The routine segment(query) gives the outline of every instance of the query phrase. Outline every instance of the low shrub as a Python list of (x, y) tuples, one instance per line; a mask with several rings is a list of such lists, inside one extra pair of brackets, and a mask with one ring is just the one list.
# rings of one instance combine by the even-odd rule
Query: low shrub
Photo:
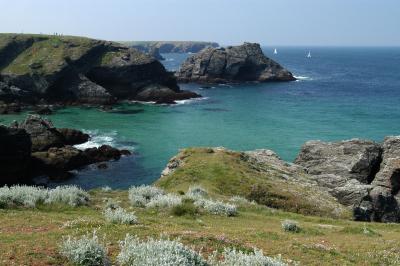
[(32, 186), (22, 186), (16, 185), (18, 186), (9, 187), (5, 186), (0, 188), (0, 208), (9, 208), (14, 206), (35, 207), (37, 204), (44, 203), (48, 195), (48, 190), (43, 188)]
[(133, 224), (137, 224), (138, 222), (137, 216), (133, 213), (129, 213), (124, 210), (123, 208), (119, 207), (115, 209), (107, 208), (104, 212), (105, 219), (109, 222), (119, 224), (128, 224), (132, 225)]
[(233, 196), (228, 200), (231, 202), (232, 202), (243, 205), (252, 204), (252, 202), (251, 202), (245, 198), (241, 196)]
[(88, 203), (89, 199), (89, 194), (85, 191), (81, 189), (76, 186), (60, 186), (53, 189), (49, 190), (47, 199), (44, 201), (49, 204), (56, 203), (62, 203), (67, 204), (74, 207), (77, 206), (85, 205)]
[(171, 213), (176, 216), (181, 216), (186, 215), (195, 216), (198, 212), (198, 208), (195, 206), (193, 201), (189, 199), (183, 199), (181, 203), (181, 204), (175, 206), (171, 209)]
[(168, 194), (164, 195), (160, 195), (153, 198), (146, 204), (147, 209), (148, 208), (170, 208), (181, 204), (182, 201), (180, 197), (176, 195), (172, 194)]
[(105, 207), (103, 208), (108, 209), (116, 209), (120, 207), (119, 203), (113, 199), (107, 198), (105, 201)]
[(198, 185), (193, 186), (189, 187), (188, 192), (185, 194), (188, 195), (190, 197), (204, 197), (208, 196), (208, 194), (207, 190), (200, 186)]
[(282, 225), (283, 230), (289, 232), (296, 232), (294, 233), (300, 232), (301, 228), (300, 227), (296, 221), (288, 220), (286, 220), (281, 223)]
[(60, 246), (60, 254), (65, 257), (71, 262), (76, 265), (87, 266), (94, 266), (107, 265), (108, 261), (107, 254), (107, 249), (100, 243), (95, 231), (92, 236), (86, 235), (80, 238), (73, 238), (69, 236), (65, 238)]
[(202, 199), (194, 201), (195, 206), (201, 207), (209, 213), (217, 215), (234, 216), (236, 216), (238, 212), (236, 206), (232, 204), (225, 203), (220, 201), (215, 201), (207, 199)]
[[(266, 256), (264, 256), (262, 251), (255, 249), (253, 253), (247, 254), (241, 251), (238, 251), (234, 249), (225, 249), (222, 254), (214, 253), (214, 255), (210, 257), (209, 262), (211, 265), (218, 266), (250, 266), (248, 265), (255, 266), (286, 266), (287, 264), (283, 262), (280, 258), (273, 258)], [(218, 259), (221, 258), (223, 259)]]
[(171, 265), (196, 266), (198, 265), (203, 266), (207, 265), (206, 261), (196, 252), (186, 247), (181, 243), (177, 241), (167, 240), (158, 240), (150, 239), (146, 241), (141, 241), (136, 237), (127, 235), (124, 241), (120, 242), (121, 250), (117, 258), (118, 263), (123, 266), (145, 265), (150, 266), (164, 266)]
[(132, 205), (136, 207), (145, 207), (147, 203), (149, 203), (151, 199), (165, 194), (166, 193), (162, 190), (153, 186), (147, 186), (143, 185), (141, 186), (134, 186), (129, 189), (129, 199)]
[(63, 186), (57, 187), (53, 189), (47, 189), (39, 187), (33, 186), (15, 186), (9, 187), (5, 186), (0, 188), (0, 207), (2, 208), (19, 207), (17, 206), (29, 207), (33, 208), (40, 204), (52, 204), (56, 203), (67, 204), (74, 207), (87, 204), (89, 200), (89, 196), (86, 192), (79, 188), (75, 186)]

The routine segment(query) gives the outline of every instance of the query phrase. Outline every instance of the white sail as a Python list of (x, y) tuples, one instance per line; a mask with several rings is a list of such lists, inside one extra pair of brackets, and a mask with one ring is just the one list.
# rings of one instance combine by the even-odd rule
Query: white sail
[(276, 47), (274, 50), (274, 54), (278, 54)]
[(309, 50), (307, 57), (307, 58), (311, 58), (312, 56), (311, 57), (311, 52)]

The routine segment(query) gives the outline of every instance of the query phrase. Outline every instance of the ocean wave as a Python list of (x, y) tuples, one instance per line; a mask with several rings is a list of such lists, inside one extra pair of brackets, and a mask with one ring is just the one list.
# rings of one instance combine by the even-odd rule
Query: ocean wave
[(90, 148), (97, 148), (103, 145), (107, 145), (120, 149), (124, 149), (132, 151), (134, 151), (136, 143), (132, 141), (127, 141), (123, 139), (117, 138), (118, 134), (117, 131), (101, 132), (97, 130), (84, 130), (82, 131), (90, 136), (90, 137), (89, 141), (85, 143), (76, 145), (74, 147), (78, 149), (83, 150)]
[(208, 97), (201, 97), (199, 98), (195, 98), (183, 100), (178, 100), (176, 101), (176, 105), (190, 104), (193, 103), (206, 100), (210, 98)]
[(307, 80), (314, 80), (310, 77), (304, 76), (293, 76), (298, 80), (296, 81)]

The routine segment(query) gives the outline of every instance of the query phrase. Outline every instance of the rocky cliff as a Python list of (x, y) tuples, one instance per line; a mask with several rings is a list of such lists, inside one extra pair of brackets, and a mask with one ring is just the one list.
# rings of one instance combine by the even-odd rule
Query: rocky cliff
[(291, 73), (273, 60), (264, 55), (259, 44), (253, 43), (244, 43), (243, 45), (237, 46), (232, 46), (225, 48), (207, 48), (198, 53), (190, 57), (181, 65), (180, 69), (176, 74), (179, 81), (184, 82), (213, 83), (233, 83), (247, 81), (256, 81), (260, 82), (273, 81), (291, 81), (295, 79)]
[[(108, 104), (121, 100), (136, 100), (141, 92), (151, 90), (151, 93), (141, 94), (140, 100), (146, 101), (171, 102), (176, 99), (198, 97), (193, 93), (180, 90), (173, 75), (165, 70), (162, 64), (152, 57), (136, 50), (115, 43), (79, 37), (11, 34), (0, 34), (0, 103), (5, 104), (18, 102), (27, 103), (33, 103), (42, 102), (71, 104), (75, 103)], [(161, 88), (163, 93), (158, 93)]]
[(218, 47), (220, 44), (213, 42), (208, 42), (186, 41), (153, 41), (155, 42), (149, 41), (136, 41), (132, 42), (126, 42), (125, 44), (131, 47), (136, 48), (143, 51), (148, 52), (155, 48), (159, 49), (159, 53), (196, 53), (207, 47)]

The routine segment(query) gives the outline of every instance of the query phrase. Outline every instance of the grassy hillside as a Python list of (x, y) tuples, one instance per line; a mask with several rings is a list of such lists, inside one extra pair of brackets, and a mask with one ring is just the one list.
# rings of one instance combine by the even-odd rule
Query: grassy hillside
[(283, 169), (270, 164), (260, 164), (255, 162), (248, 158), (244, 153), (231, 151), (220, 149), (196, 148), (182, 150), (174, 160), (179, 162), (180, 166), (173, 172), (159, 179), (156, 184), (165, 189), (173, 192), (186, 191), (191, 184), (200, 184), (216, 196), (233, 196), (238, 195), (271, 207), (304, 214), (346, 218), (351, 216), (349, 210), (339, 204), (335, 198), (304, 182), (298, 182), (303, 178), (301, 173), (296, 173), (292, 180), (287, 180), (287, 175), (294, 175), (291, 173), (286, 173)]
[(61, 69), (64, 65), (66, 60), (70, 60), (75, 61), (85, 54), (99, 42), (96, 40), (82, 37), (41, 35), (19, 34), (15, 35), (11, 34), (0, 34), (0, 53), (4, 52), (10, 56), (4, 60), (5, 64), (1, 66), (0, 71), (3, 74), (18, 74), (20, 75), (33, 73), (42, 74), (52, 73)]
[[(295, 261), (303, 265), (397, 265), (400, 261), (399, 249), (400, 243), (400, 230), (398, 225), (373, 223), (367, 224), (343, 220), (306, 216), (280, 211), (257, 205), (243, 203), (239, 209), (239, 214), (235, 217), (218, 216), (202, 213), (191, 215), (177, 216), (166, 210), (145, 209), (129, 207), (127, 191), (117, 191), (105, 192), (97, 190), (90, 192), (91, 198), (89, 206), (75, 208), (62, 206), (40, 206), (35, 209), (0, 209), (0, 251), (0, 265), (71, 265), (58, 254), (58, 247), (64, 235), (79, 236), (96, 229), (99, 236), (105, 236), (109, 254), (114, 262), (119, 251), (118, 242), (128, 233), (144, 238), (149, 236), (158, 237), (163, 233), (173, 238), (180, 237), (182, 242), (199, 250), (206, 256), (214, 250), (221, 250), (225, 247), (233, 247), (249, 252), (254, 246), (262, 249), (265, 255), (274, 256), (281, 254), (283, 258)], [(106, 198), (112, 198), (120, 203), (122, 207), (135, 211), (140, 222), (136, 225), (119, 225), (106, 222), (101, 212)], [(281, 227), (281, 221), (288, 218), (297, 221), (302, 229), (299, 233), (284, 232)]]

